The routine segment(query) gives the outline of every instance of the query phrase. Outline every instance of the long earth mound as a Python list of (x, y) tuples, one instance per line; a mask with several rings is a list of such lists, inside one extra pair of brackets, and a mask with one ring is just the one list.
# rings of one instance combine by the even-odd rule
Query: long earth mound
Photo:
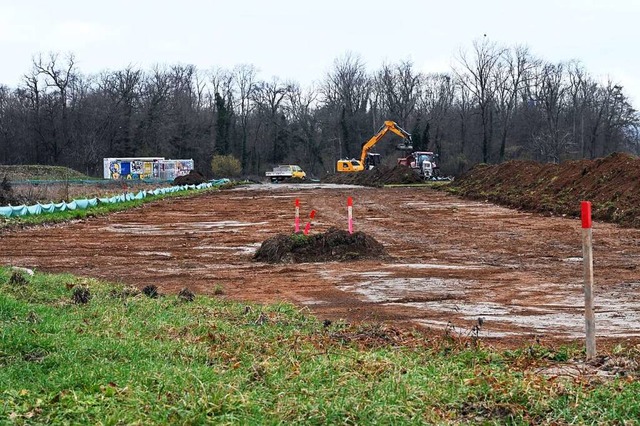
[(400, 165), (393, 166), (395, 167), (381, 166), (372, 169), (359, 172), (347, 173), (342, 172), (330, 175), (322, 179), (322, 183), (345, 184), (349, 184), (378, 187), (390, 184), (406, 184), (419, 183), (423, 182), (421, 178), (413, 170), (408, 167)]
[(370, 236), (362, 232), (356, 232), (350, 235), (347, 231), (331, 228), (324, 233), (307, 236), (303, 234), (278, 234), (264, 241), (253, 257), (255, 261), (271, 263), (291, 263), (314, 262), (341, 261), (364, 259), (377, 259), (389, 257), (382, 244)]
[(452, 183), (449, 187), (450, 191), (465, 197), (488, 200), (495, 203), (530, 211), (576, 216), (580, 216), (580, 201), (592, 201), (592, 216), (596, 220), (611, 222), (630, 227), (640, 227), (640, 158), (627, 154), (615, 153), (607, 157), (594, 160), (582, 160), (570, 161), (559, 164), (543, 164), (530, 161), (512, 161), (497, 165), (478, 165)]

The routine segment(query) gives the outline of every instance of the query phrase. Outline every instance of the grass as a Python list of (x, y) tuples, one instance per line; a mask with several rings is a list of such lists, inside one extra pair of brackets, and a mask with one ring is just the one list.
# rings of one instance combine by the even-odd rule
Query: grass
[[(576, 347), (549, 348), (535, 345), (521, 350), (499, 351), (479, 344), (469, 347), (455, 338), (396, 331), (382, 326), (321, 322), (295, 307), (284, 303), (267, 306), (234, 303), (219, 297), (196, 296), (192, 303), (171, 294), (151, 299), (129, 288), (68, 275), (39, 274), (20, 281), (8, 268), (0, 268), (0, 424), (267, 424), (290, 423), (315, 424), (416, 424), (420, 423), (547, 424), (631, 424), (640, 417), (639, 387), (634, 375), (605, 380), (594, 377), (546, 377), (538, 373), (538, 368), (583, 355)], [(78, 288), (89, 289), (88, 303), (73, 302)]]

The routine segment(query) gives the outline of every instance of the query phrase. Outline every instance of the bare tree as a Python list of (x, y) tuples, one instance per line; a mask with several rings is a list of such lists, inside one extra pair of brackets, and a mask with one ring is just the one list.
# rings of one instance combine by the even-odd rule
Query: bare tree
[(133, 156), (135, 151), (133, 136), (135, 128), (135, 115), (142, 110), (142, 97), (144, 74), (141, 70), (129, 66), (124, 69), (103, 75), (101, 82), (105, 95), (108, 99), (108, 109), (104, 111), (106, 116), (105, 131), (105, 137), (108, 141), (108, 152), (110, 156)]
[(8, 87), (0, 84), (0, 144), (3, 148), (2, 153), (2, 164), (8, 164), (10, 160), (10, 156), (9, 152), (12, 146), (11, 141), (9, 137), (10, 131), (9, 117), (10, 113), (10, 99), (11, 95)]
[(473, 46), (474, 51), (471, 57), (466, 53), (461, 50), (458, 60), (462, 68), (458, 69), (454, 68), (459, 80), (471, 93), (478, 107), (481, 119), (482, 135), (482, 156), (483, 162), (488, 163), (490, 160), (492, 140), (492, 105), (494, 101), (495, 93), (495, 68), (503, 53), (503, 48), (485, 38), (481, 41), (474, 41)]
[(243, 64), (234, 68), (234, 80), (237, 91), (237, 98), (236, 103), (238, 106), (238, 115), (240, 119), (241, 141), (240, 153), (242, 168), (246, 169), (248, 162), (247, 143), (248, 137), (249, 117), (255, 105), (252, 100), (254, 92), (256, 88), (255, 83), (257, 69), (252, 65)]
[(444, 74), (432, 74), (425, 77), (420, 99), (421, 109), (426, 114), (429, 133), (423, 138), (424, 149), (428, 149), (427, 143), (433, 140), (435, 146), (435, 150), (438, 155), (442, 155), (442, 140), (450, 111), (453, 106), (455, 91), (454, 83), (450, 75)]
[(328, 151), (328, 146), (322, 142), (318, 134), (319, 122), (315, 109), (315, 105), (319, 96), (317, 91), (313, 88), (304, 91), (296, 84), (292, 84), (290, 90), (287, 94), (288, 102), (288, 108), (284, 111), (287, 113), (292, 129), (292, 141), (301, 143), (295, 144), (294, 149), (301, 152), (300, 157), (313, 171), (319, 166), (323, 172), (327, 171), (325, 165), (323, 154)]
[[(275, 164), (282, 161), (286, 156), (288, 152), (287, 128), (286, 117), (283, 112), (282, 103), (287, 99), (287, 95), (292, 91), (292, 83), (283, 82), (274, 77), (271, 82), (266, 82), (262, 81), (257, 83), (253, 95), (257, 110), (258, 129), (264, 124), (271, 143), (270, 150), (269, 161)], [(252, 157), (259, 157), (254, 143), (254, 153)]]
[(534, 101), (537, 108), (542, 114), (544, 125), (533, 138), (538, 151), (539, 159), (545, 161), (559, 162), (562, 155), (570, 146), (572, 140), (569, 133), (562, 125), (561, 121), (567, 106), (567, 100), (566, 95), (568, 86), (565, 82), (565, 63), (554, 64), (546, 63), (537, 68), (534, 75), (535, 83)]
[[(44, 76), (44, 81), (46, 86), (57, 90), (57, 98), (61, 114), (60, 127), (60, 135), (58, 135), (54, 128), (55, 135), (50, 144), (52, 148), (51, 153), (54, 164), (58, 163), (64, 147), (70, 145), (68, 110), (68, 93), (70, 85), (76, 76), (74, 75), (75, 57), (71, 53), (66, 56), (66, 63), (59, 62), (59, 54), (55, 53), (50, 53), (46, 61), (41, 55), (33, 59), (33, 65), (36, 72), (40, 75)], [(58, 139), (62, 139), (62, 143), (58, 143)]]
[(335, 149), (337, 156), (341, 156), (345, 154), (350, 157), (354, 156), (360, 151), (360, 147), (365, 135), (371, 133), (372, 129), (377, 130), (375, 126), (368, 126), (366, 116), (371, 90), (371, 80), (367, 74), (364, 63), (359, 56), (348, 53), (334, 61), (333, 69), (328, 73), (320, 89), (323, 104), (328, 114), (331, 125), (339, 129), (339, 133), (333, 138), (336, 142)]
[(495, 98), (495, 107), (500, 127), (500, 144), (498, 162), (504, 162), (508, 136), (514, 112), (515, 112), (522, 88), (522, 86), (528, 84), (531, 72), (536, 67), (537, 62), (531, 55), (526, 47), (519, 46), (511, 50), (504, 50), (502, 56), (501, 60), (496, 63), (495, 72), (496, 91)]
[(376, 94), (380, 96), (381, 106), (389, 114), (386, 118), (400, 123), (404, 126), (409, 126), (409, 118), (415, 110), (419, 95), (419, 91), (421, 86), (421, 75), (413, 70), (413, 64), (409, 61), (405, 61), (395, 65), (384, 64), (374, 79), (375, 84)]

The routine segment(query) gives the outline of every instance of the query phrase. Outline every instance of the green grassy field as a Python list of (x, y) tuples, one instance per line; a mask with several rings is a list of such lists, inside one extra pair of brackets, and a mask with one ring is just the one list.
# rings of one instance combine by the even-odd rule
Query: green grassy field
[[(377, 325), (328, 324), (311, 317), (306, 311), (287, 304), (263, 306), (225, 301), (222, 288), (215, 297), (166, 295), (153, 298), (130, 288), (67, 275), (22, 274), (0, 267), (0, 424), (267, 424), (290, 423), (315, 424), (634, 424), (640, 416), (639, 386), (633, 370), (620, 377), (576, 376), (544, 376), (538, 369), (584, 356), (578, 347), (553, 348), (535, 345), (507, 351), (492, 349), (479, 341), (463, 341), (451, 336), (394, 330)], [(629, 360), (638, 358), (635, 349), (618, 348)]]

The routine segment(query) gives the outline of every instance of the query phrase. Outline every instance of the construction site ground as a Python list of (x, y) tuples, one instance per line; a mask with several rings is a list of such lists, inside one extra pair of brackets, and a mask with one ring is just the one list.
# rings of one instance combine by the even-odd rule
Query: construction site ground
[[(322, 320), (383, 322), (401, 328), (421, 327), (440, 334), (473, 335), (510, 346), (536, 340), (576, 340), (584, 337), (583, 269), (580, 221), (576, 218), (521, 212), (482, 201), (471, 201), (423, 186), (378, 188), (325, 184), (258, 184), (153, 202), (136, 209), (70, 223), (1, 231), (0, 264), (57, 273), (64, 272), (138, 286), (156, 285), (162, 294), (175, 294), (186, 287), (197, 293), (241, 301), (267, 303), (288, 301), (308, 310)], [(604, 341), (640, 341), (640, 230), (597, 222), (593, 224), (597, 339)], [(311, 210), (317, 211), (310, 233), (324, 232), (330, 227), (347, 228), (347, 199), (353, 197), (354, 227), (381, 242), (391, 258), (342, 262), (270, 264), (253, 261), (252, 257), (263, 241), (279, 233), (291, 233), (294, 229), (294, 200), (300, 199), (302, 228)]]

